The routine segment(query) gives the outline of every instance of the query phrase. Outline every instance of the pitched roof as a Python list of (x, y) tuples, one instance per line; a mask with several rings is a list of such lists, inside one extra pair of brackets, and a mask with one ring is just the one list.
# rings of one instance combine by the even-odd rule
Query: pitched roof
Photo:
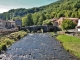
[(63, 18), (66, 19), (75, 20), (79, 20), (79, 18)]

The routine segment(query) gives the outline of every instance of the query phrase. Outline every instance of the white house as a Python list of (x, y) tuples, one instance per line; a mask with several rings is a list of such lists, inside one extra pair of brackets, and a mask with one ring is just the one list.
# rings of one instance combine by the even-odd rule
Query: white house
[(80, 31), (80, 18), (78, 21), (78, 26), (77, 24), (78, 28), (77, 26), (79, 33)]

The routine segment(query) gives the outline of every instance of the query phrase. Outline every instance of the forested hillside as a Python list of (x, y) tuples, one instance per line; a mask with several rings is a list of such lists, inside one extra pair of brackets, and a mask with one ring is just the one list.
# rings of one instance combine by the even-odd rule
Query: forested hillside
[[(1, 14), (0, 15), (0, 19), (7, 20), (9, 20), (13, 18), (18, 17), (22, 18), (23, 24), (24, 22), (23, 26), (28, 25), (41, 25), (44, 20), (55, 18), (64, 17), (76, 17), (80, 18), (80, 0), (58, 0), (58, 1), (45, 6), (30, 8), (32, 9), (19, 8), (21, 9), (13, 9), (7, 12), (5, 12)], [(24, 23), (25, 22), (27, 23)]]

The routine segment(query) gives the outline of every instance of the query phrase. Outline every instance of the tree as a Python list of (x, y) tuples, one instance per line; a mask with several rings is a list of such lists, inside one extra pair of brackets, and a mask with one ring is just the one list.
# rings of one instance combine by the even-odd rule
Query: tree
[(45, 19), (44, 13), (43, 15), (41, 12), (37, 25), (42, 25), (42, 24)]
[(43, 25), (53, 25), (50, 20), (45, 20), (44, 22), (43, 20)]
[(28, 15), (22, 18), (22, 26), (29, 26), (33, 25), (33, 21), (32, 16), (33, 15), (29, 14)]
[(19, 16), (15, 17), (14, 16), (12, 20), (21, 20), (23, 19)]
[[(43, 21), (42, 20), (50, 19), (54, 18), (65, 17), (76, 17), (80, 18), (80, 0), (58, 0), (58, 1), (45, 6), (31, 8), (29, 9), (22, 8), (14, 9), (9, 10), (8, 12), (0, 13), (0, 19), (5, 20), (9, 20), (13, 18), (14, 17), (19, 17), (17, 16), (23, 17), (27, 15), (25, 14), (33, 14), (33, 21), (34, 25), (41, 25)], [(43, 16), (47, 19), (43, 19), (41, 16), (40, 18), (41, 14), (43, 14)], [(74, 2), (75, 2), (75, 3), (74, 4)]]
[(39, 17), (40, 17), (38, 13), (34, 13), (32, 16), (34, 25), (37, 25)]
[(26, 26), (27, 24), (27, 19), (26, 21), (27, 17), (23, 17), (22, 20), (22, 26)]
[(75, 28), (76, 24), (72, 21), (68, 19), (65, 20), (64, 19), (61, 25), (62, 29), (64, 30), (71, 29)]

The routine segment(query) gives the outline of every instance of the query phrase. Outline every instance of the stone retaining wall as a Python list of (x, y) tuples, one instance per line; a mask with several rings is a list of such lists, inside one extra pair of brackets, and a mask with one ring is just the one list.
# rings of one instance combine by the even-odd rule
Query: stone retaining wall
[(4, 35), (8, 34), (12, 32), (18, 31), (18, 29), (17, 28), (13, 28), (11, 29), (0, 29), (0, 35)]

